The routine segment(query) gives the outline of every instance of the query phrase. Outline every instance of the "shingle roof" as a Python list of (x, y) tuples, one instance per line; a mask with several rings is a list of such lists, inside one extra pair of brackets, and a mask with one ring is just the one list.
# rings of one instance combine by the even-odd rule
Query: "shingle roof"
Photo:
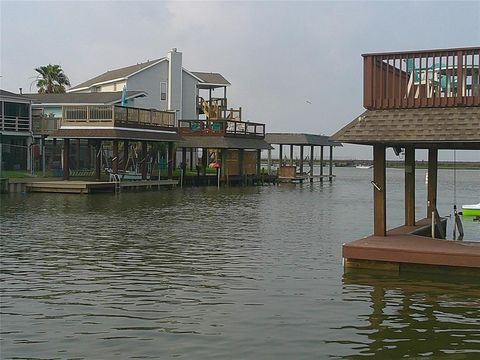
[[(26, 95), (31, 99), (36, 103), (48, 104), (46, 103), (55, 104), (111, 104), (120, 101), (122, 96), (122, 92), (95, 92), (91, 93), (74, 93), (52, 94), (41, 94), (35, 93)], [(127, 99), (144, 96), (146, 92), (140, 91), (127, 91)]]
[(365, 144), (383, 143), (387, 144), (418, 143), (435, 143), (453, 146), (457, 144), (464, 144), (460, 147), (469, 148), (473, 144), (480, 145), (480, 107), (470, 107), (429, 108), (409, 109), (381, 110), (367, 110), (331, 137), (332, 140), (350, 143)]
[(76, 90), (81, 88), (90, 87), (98, 83), (106, 82), (117, 79), (125, 78), (134, 73), (153, 65), (158, 62), (166, 58), (161, 58), (159, 59), (153, 60), (142, 63), (121, 68), (108, 71), (102, 74), (84, 82), (69, 89), (69, 91)]
[(190, 72), (194, 75), (199, 78), (204, 82), (209, 84), (224, 85), (226, 86), (231, 85), (229, 81), (225, 79), (222, 75), (218, 73), (198, 72)]
[(335, 142), (330, 141), (328, 136), (312, 134), (292, 133), (266, 133), (265, 139), (268, 143), (272, 144), (295, 145), (302, 145), (309, 146), (307, 145), (324, 146), (342, 146), (341, 143)]
[(271, 149), (271, 147), (266, 141), (262, 139), (258, 139), (235, 137), (209, 136), (184, 136), (185, 140), (180, 142), (177, 146), (182, 147), (207, 148), (228, 149)]
[(175, 142), (183, 139), (174, 131), (170, 132), (162, 131), (149, 131), (151, 130), (143, 131), (138, 130), (116, 129), (115, 128), (109, 129), (84, 129), (59, 129), (49, 136), (52, 138), (71, 138), (94, 139), (102, 139), (107, 140), (107, 139), (130, 140), (144, 141)]
[(0, 97), (5, 98), (22, 101), (30, 101), (31, 99), (25, 96), (20, 94), (16, 94), (5, 90), (0, 89)]

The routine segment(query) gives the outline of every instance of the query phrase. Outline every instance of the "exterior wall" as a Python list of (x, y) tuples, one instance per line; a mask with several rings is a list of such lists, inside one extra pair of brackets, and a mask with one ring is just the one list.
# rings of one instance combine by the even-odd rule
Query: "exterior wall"
[(198, 92), (197, 88), (198, 80), (191, 75), (184, 71), (183, 70), (182, 81), (182, 95), (183, 99), (182, 108), (182, 119), (197, 119), (198, 117), (196, 106)]
[(134, 99), (133, 106), (148, 109), (167, 110), (168, 105), (166, 100), (161, 100), (160, 87), (162, 82), (168, 82), (168, 61), (164, 61), (128, 78), (127, 83), (127, 91), (144, 91), (148, 94), (146, 97)]
[[(237, 150), (228, 149), (226, 152), (226, 156), (225, 158), (226, 162), (224, 172), (224, 176), (235, 176), (240, 175), (239, 168), (239, 151)], [(244, 170), (243, 170), (245, 175), (256, 175), (256, 151), (252, 151), (244, 150), (244, 162), (243, 166)]]
[(169, 67), (168, 74), (169, 79), (168, 86), (168, 93), (167, 98), (168, 102), (168, 106), (167, 110), (171, 110), (177, 112), (177, 119), (182, 119), (182, 85), (183, 81), (182, 60), (182, 52), (177, 52), (177, 48), (173, 48), (167, 55), (168, 63)]

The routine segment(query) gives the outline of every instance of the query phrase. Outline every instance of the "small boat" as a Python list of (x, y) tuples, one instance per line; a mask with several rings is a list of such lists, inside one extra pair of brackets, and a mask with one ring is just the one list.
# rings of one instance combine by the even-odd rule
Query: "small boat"
[(472, 205), (463, 205), (462, 208), (462, 214), (465, 216), (480, 216), (480, 203)]
[(373, 165), (357, 165), (356, 168), (359, 169), (368, 169), (373, 168)]

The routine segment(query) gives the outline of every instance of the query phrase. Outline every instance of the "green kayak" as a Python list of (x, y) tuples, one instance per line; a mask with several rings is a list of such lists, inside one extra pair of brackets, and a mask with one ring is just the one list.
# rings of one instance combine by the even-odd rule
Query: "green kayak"
[(480, 202), (479, 204), (471, 205), (463, 205), (462, 208), (462, 214), (465, 216), (480, 216)]

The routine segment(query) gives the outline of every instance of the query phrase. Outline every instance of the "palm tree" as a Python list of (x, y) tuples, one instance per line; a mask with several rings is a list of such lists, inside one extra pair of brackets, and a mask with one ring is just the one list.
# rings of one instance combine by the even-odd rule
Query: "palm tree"
[(38, 73), (37, 78), (37, 83), (38, 93), (65, 93), (66, 89), (65, 86), (71, 86), (68, 77), (64, 74), (63, 70), (60, 65), (56, 65), (48, 64), (34, 69)]

